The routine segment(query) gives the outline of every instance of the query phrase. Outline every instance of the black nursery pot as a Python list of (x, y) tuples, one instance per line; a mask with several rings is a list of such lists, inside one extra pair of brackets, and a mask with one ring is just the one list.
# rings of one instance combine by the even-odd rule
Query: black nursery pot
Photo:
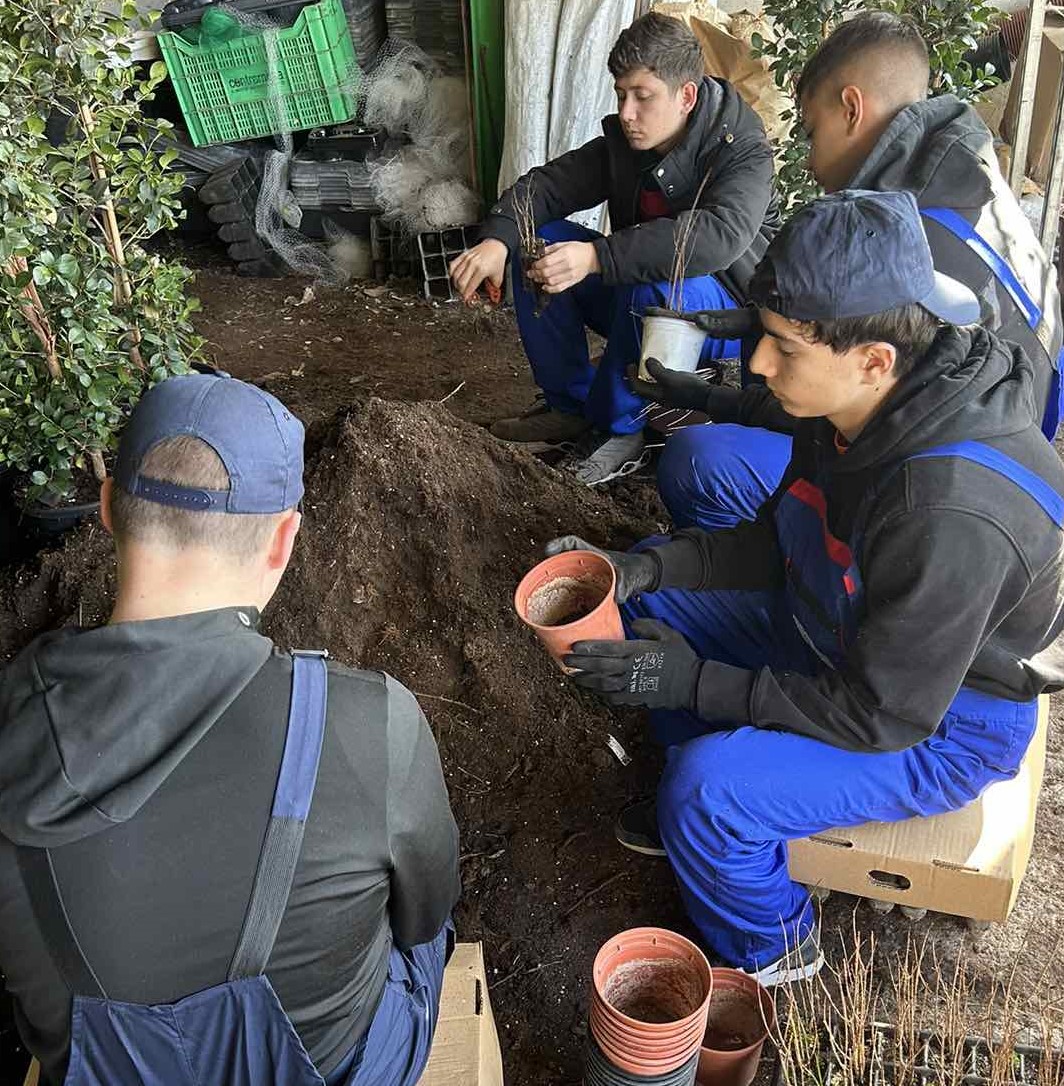
[(25, 506), (15, 495), (15, 481), (10, 472), (0, 476), (0, 566), (26, 560), (43, 547), (58, 542), (64, 534), (75, 528), (87, 518), (99, 512), (99, 501), (73, 503), (51, 506), (41, 502), (32, 502)]

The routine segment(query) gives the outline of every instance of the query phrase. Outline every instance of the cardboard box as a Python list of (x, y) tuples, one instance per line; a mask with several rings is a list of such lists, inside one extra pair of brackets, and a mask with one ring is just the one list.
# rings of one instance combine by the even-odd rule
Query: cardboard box
[(894, 823), (870, 823), (850, 829), (833, 830), (789, 843), (790, 875), (804, 884), (985, 921), (1005, 921), (1016, 899), (1030, 857), (1038, 798), (1045, 768), (1048, 697), (1039, 700), (1039, 716), (1036, 734), (1016, 778), (992, 785), (974, 804), (949, 814)]
[[(1064, 74), (1064, 13), (1050, 9), (1045, 12), (1045, 26), (1041, 48), (1027, 158), (1026, 174), (1041, 184), (1046, 184), (1051, 163), (1053, 132), (1057, 110), (1058, 96)], [(1015, 66), (1009, 96), (1001, 122), (1001, 134), (1011, 145), (1016, 143), (1016, 126), (1018, 118), (1022, 79), (1022, 58)]]
[(498, 1035), (490, 1006), (482, 948), (480, 943), (459, 943), (445, 971), (439, 1019), (428, 1063), (418, 1086), (503, 1086), (504, 1078)]

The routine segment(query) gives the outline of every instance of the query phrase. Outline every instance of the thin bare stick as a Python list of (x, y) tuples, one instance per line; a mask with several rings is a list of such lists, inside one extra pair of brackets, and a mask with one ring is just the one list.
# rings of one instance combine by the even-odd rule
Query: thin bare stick
[(483, 715), (481, 711), (459, 700), (449, 698), (444, 696), (420, 692), (414, 692), (415, 698), (423, 698), (440, 701), (464, 708), (476, 715)]
[(569, 908), (562, 914), (561, 919), (566, 919), (592, 898), (628, 873), (625, 871), (621, 871), (602, 881), (583, 895)]
[(437, 402), (442, 404), (457, 394), (465, 386), (466, 382), (464, 379), (460, 384), (449, 393)]
[[(43, 305), (32, 279), (22, 289), (18, 306), (24, 317), (38, 339), (44, 352), (45, 364), (51, 379), (56, 380), (60, 379), (62, 375), (56, 347), (56, 340)], [(28, 263), (24, 257), (11, 256), (4, 266), (4, 271), (14, 279), (28, 271)]]
[[(116, 303), (128, 306), (132, 300), (132, 288), (126, 264), (125, 254), (112, 196), (108, 187), (105, 186), (100, 205), (104, 213), (104, 235), (109, 254), (116, 265), (115, 294)], [(135, 325), (130, 328), (129, 357), (136, 367), (141, 370), (147, 369), (140, 351), (141, 333)], [(90, 107), (83, 103), (79, 105), (79, 115), (86, 138), (91, 137), (96, 127), (95, 118)], [(95, 179), (106, 184), (107, 176), (103, 165), (95, 151), (89, 154), (90, 169)]]
[(688, 260), (687, 250), (689, 239), (694, 228), (695, 217), (702, 194), (710, 178), (708, 171), (697, 190), (691, 209), (687, 213), (686, 221), (678, 217), (674, 229), (675, 252), (670, 281), (668, 308), (678, 312), (683, 299), (683, 283), (685, 279)]

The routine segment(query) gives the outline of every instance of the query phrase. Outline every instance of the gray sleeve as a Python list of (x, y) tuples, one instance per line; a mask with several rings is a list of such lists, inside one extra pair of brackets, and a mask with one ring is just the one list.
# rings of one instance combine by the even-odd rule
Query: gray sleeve
[(403, 950), (433, 938), (443, 925), (460, 896), (458, 860), (458, 831), (450, 806), (435, 739), (413, 695), (396, 681), (388, 677), (388, 781), (386, 801), (388, 844), (392, 867), (391, 873), (390, 920), (395, 943)]

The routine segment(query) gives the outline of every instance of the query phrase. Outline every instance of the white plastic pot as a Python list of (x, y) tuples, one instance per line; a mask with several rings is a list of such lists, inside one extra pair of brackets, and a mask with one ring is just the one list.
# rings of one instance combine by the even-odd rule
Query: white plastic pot
[(642, 346), (638, 372), (640, 378), (649, 381), (654, 379), (646, 372), (645, 363), (648, 358), (658, 359), (666, 368), (686, 372), (696, 372), (707, 334), (689, 321), (679, 317), (652, 315), (643, 318)]

